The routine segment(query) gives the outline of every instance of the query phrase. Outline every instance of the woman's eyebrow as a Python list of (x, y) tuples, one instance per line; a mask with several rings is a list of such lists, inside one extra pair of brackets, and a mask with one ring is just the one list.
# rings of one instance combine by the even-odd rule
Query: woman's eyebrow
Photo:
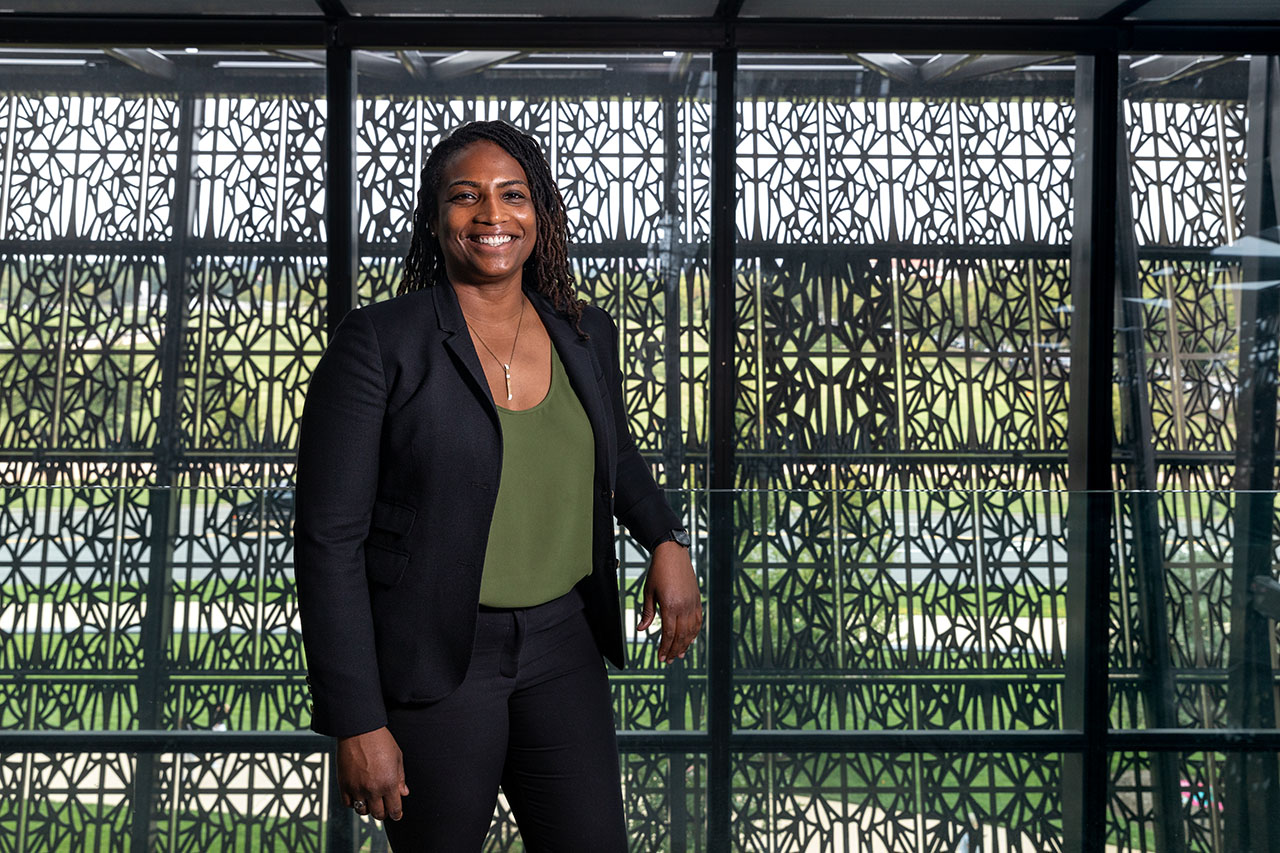
[[(449, 183), (448, 188), (455, 186), (461, 185), (479, 188), (481, 182), (465, 179), (459, 179)], [(514, 185), (521, 185), (527, 187), (527, 183), (523, 180), (519, 179), (511, 179), (498, 184), (499, 187), (506, 187)]]

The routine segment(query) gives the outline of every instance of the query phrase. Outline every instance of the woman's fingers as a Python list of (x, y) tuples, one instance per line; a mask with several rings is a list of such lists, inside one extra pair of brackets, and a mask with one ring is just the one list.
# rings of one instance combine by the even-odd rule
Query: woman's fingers
[(702, 620), (701, 596), (687, 549), (675, 542), (664, 542), (655, 548), (645, 583), (645, 617), (641, 622), (641, 630), (652, 622), (653, 601), (656, 605), (662, 628), (657, 654), (662, 664), (683, 656), (701, 628)]
[(669, 663), (672, 658), (671, 651), (675, 639), (677, 622), (680, 616), (667, 608), (663, 608), (661, 622), (661, 631), (658, 652), (658, 659), (660, 663)]
[(342, 792), (343, 803), (349, 807), (354, 807), (356, 803), (363, 803), (364, 808), (355, 808), (356, 813), (370, 816), (377, 820), (400, 820), (403, 815), (403, 808), (401, 791), (405, 789), (400, 784), (387, 789), (354, 793)]
[(684, 656), (700, 630), (702, 622), (702, 609), (700, 601), (696, 600), (663, 604), (660, 600), (659, 605), (662, 630), (658, 652), (659, 662), (668, 663)]
[(340, 739), (338, 749), (339, 784), (344, 805), (354, 808), (359, 814), (367, 814), (378, 820), (399, 820), (403, 813), (401, 797), (409, 795), (404, 776), (402, 755), (390, 732), (384, 727), (375, 731)]
[(375, 797), (370, 809), (370, 813), (376, 820), (399, 820), (402, 815), (402, 807), (400, 795), (396, 789), (379, 797)]
[(658, 652), (659, 662), (666, 663), (684, 656), (700, 630), (702, 623), (702, 611), (701, 602), (661, 605), (662, 632)]

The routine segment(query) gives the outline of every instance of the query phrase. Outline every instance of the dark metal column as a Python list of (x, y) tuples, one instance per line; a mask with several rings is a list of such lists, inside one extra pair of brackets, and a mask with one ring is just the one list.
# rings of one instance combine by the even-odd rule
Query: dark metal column
[(327, 177), (325, 218), (327, 233), (326, 319), (330, 334), (355, 303), (358, 261), (356, 207), (357, 196), (355, 155), (357, 86), (355, 60), (352, 49), (336, 43), (337, 25), (330, 24), (326, 54), (326, 96), (328, 113), (325, 140)]
[[(1149, 390), (1136, 236), (1134, 228), (1128, 143), (1123, 99), (1117, 117), (1117, 165), (1120, 177), (1116, 197), (1117, 247), (1116, 263), (1120, 398), (1121, 410), (1121, 446), (1130, 453), (1124, 484), (1128, 491), (1121, 502), (1128, 507), (1132, 531), (1132, 557), (1135, 568), (1141, 653), (1139, 687), (1148, 728), (1166, 729), (1176, 727), (1176, 700), (1170, 652), (1170, 637), (1166, 602), (1163, 539), (1160, 534), (1159, 500), (1151, 404)], [(1151, 780), (1154, 799), (1155, 850), (1182, 853), (1186, 845), (1179, 785), (1179, 754), (1170, 752), (1150, 753)]]
[[(149, 559), (145, 612), (140, 631), (142, 666), (138, 681), (138, 727), (143, 730), (161, 729), (168, 671), (168, 655), (175, 599), (172, 575), (174, 544), (182, 502), (178, 467), (181, 456), (182, 370), (185, 326), (187, 321), (186, 275), (189, 263), (187, 241), (193, 216), (192, 180), (194, 143), (199, 124), (197, 114), (198, 98), (186, 93), (179, 99), (179, 132), (174, 193), (171, 208), (171, 238), (165, 255), (164, 302), (166, 309), (159, 356), (161, 374), (154, 479), (148, 495)], [(132, 816), (130, 827), (132, 851), (154, 850), (155, 803), (160, 777), (160, 763), (155, 753), (143, 753), (136, 758)]]
[[(337, 26), (331, 19), (327, 29), (326, 60), (326, 85), (327, 115), (325, 145), (326, 167), (326, 199), (325, 218), (327, 233), (326, 323), (330, 335), (355, 304), (357, 273), (356, 169), (355, 158), (357, 81), (353, 51), (336, 40)], [(336, 782), (336, 740), (329, 757), (330, 777), (325, 853), (346, 853), (355, 849), (358, 835), (354, 811), (343, 807)]]
[(1113, 426), (1111, 407), (1115, 288), (1117, 167), (1118, 57), (1114, 49), (1077, 57), (1076, 88), (1075, 220), (1072, 247), (1072, 305), (1070, 399), (1068, 422), (1068, 564), (1066, 681), (1063, 692), (1064, 727), (1083, 731), (1087, 743), (1083, 752), (1064, 755), (1062, 806), (1065, 850), (1103, 853), (1107, 799), (1107, 669), (1111, 543)]
[[(1273, 530), (1275, 503), (1277, 389), (1277, 351), (1280, 347), (1280, 286), (1245, 287), (1240, 290), (1240, 357), (1237, 402), (1236, 496), (1234, 522), (1227, 707), (1230, 728), (1273, 728), (1275, 724), (1275, 687), (1270, 650), (1273, 640), (1268, 619), (1252, 607), (1251, 581), (1255, 575), (1273, 576)], [(1251, 235), (1276, 239), (1280, 196), (1280, 59), (1255, 55), (1250, 67), (1244, 222)], [(1224, 805), (1227, 850), (1257, 853), (1280, 851), (1280, 790), (1275, 753), (1228, 753)], [(1272, 281), (1280, 277), (1280, 259), (1253, 251), (1242, 260), (1243, 282)]]
[(735, 197), (736, 99), (735, 86), (737, 49), (725, 46), (712, 53), (712, 71), (714, 79), (711, 156), (710, 335), (710, 469), (709, 554), (707, 578), (708, 722), (710, 741), (708, 760), (708, 851), (728, 853), (730, 844), (732, 758), (729, 739), (732, 733), (733, 577), (735, 556), (734, 539), (734, 405), (736, 397), (736, 378), (734, 361)]
[[(679, 120), (680, 95), (676, 89), (679, 81), (673, 81), (673, 91), (662, 97), (664, 174), (663, 183), (663, 210), (659, 235), (657, 266), (662, 287), (664, 318), (663, 351), (666, 382), (666, 409), (663, 440), (664, 485), (671, 508), (683, 519), (686, 511), (684, 464), (685, 452), (681, 412), (683, 380), (681, 369), (681, 280), (685, 265), (679, 174), (680, 147)], [(683, 754), (668, 758), (667, 794), (670, 811), (669, 840), (671, 853), (683, 853), (687, 848), (687, 833), (690, 822)], [(688, 668), (682, 661), (666, 667), (665, 677), (669, 728), (673, 731), (685, 730), (685, 713), (689, 692)]]

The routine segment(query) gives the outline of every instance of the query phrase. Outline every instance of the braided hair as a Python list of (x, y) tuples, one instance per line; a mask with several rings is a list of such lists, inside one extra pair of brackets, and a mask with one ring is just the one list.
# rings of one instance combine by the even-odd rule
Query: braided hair
[(575, 281), (567, 252), (568, 230), (566, 209), (546, 158), (533, 138), (502, 121), (476, 121), (463, 125), (436, 145), (423, 166), (410, 247), (404, 263), (403, 275), (397, 293), (401, 294), (446, 283), (445, 259), (438, 239), (429, 225), (438, 215), (438, 194), (445, 167), (455, 155), (476, 142), (487, 141), (498, 145), (522, 167), (528, 180), (531, 199), (534, 206), (537, 235), (534, 249), (523, 268), (523, 282), (545, 296), (578, 327), (586, 302), (577, 296)]

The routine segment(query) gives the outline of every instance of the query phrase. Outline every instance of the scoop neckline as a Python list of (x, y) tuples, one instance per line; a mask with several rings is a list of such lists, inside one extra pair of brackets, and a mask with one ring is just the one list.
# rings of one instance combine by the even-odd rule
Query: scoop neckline
[(548, 387), (542, 399), (532, 406), (524, 409), (510, 409), (494, 403), (500, 414), (519, 415), (532, 413), (544, 407), (550, 399), (557, 385), (555, 364), (556, 360), (553, 346), (549, 358), (551, 373)]

